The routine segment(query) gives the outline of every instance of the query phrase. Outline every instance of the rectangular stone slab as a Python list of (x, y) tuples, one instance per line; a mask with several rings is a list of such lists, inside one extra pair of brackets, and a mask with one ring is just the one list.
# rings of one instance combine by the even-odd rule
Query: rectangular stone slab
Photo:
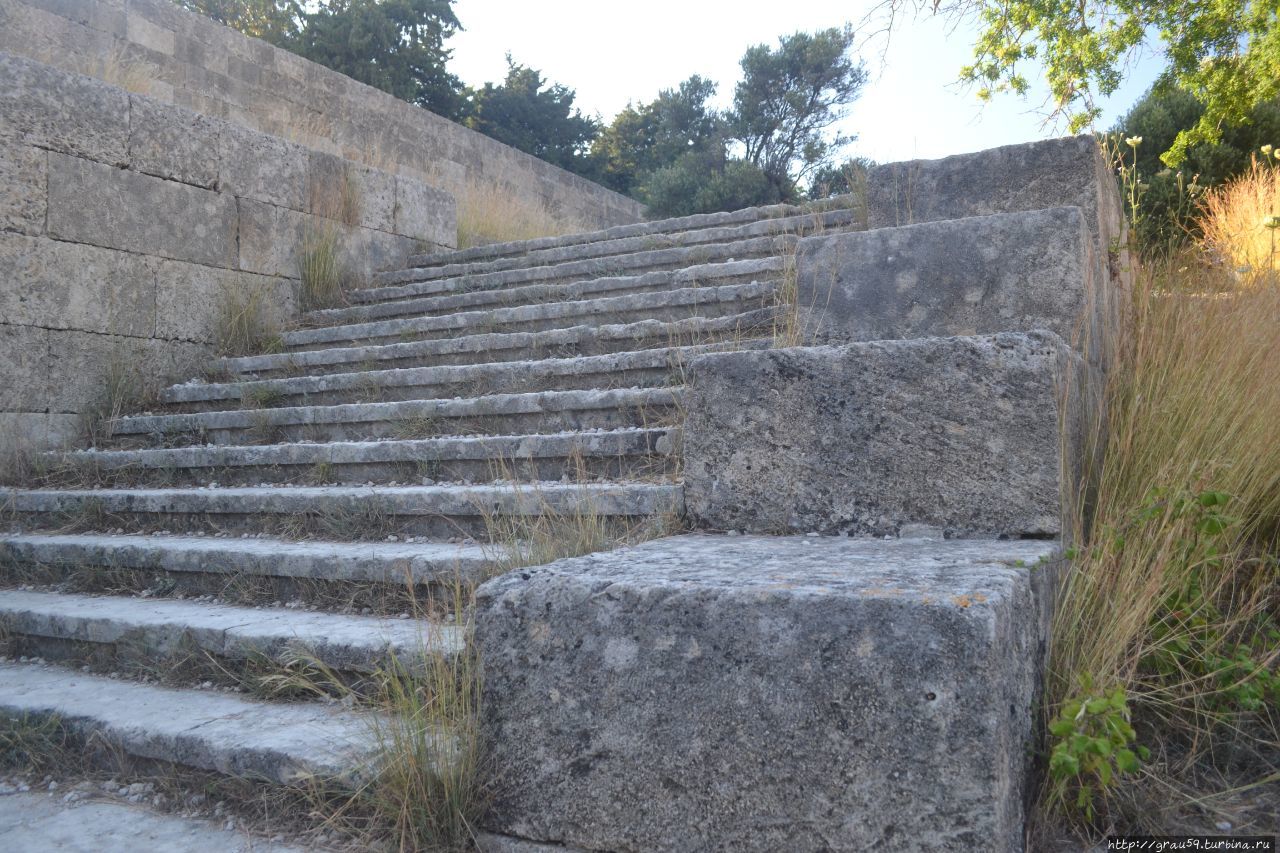
[(1057, 536), (1060, 532), (1060, 490), (1059, 379), (1070, 356), (1066, 343), (1050, 332), (872, 342), (843, 346), (709, 354), (695, 359), (686, 370), (685, 487), (687, 509), (701, 527), (761, 533), (815, 532), (892, 536), (923, 526), (954, 536)]
[(1065, 207), (804, 238), (797, 246), (797, 295), (808, 339), (820, 344), (1047, 329), (1082, 346), (1083, 323), (1099, 303), (1092, 244), (1085, 219), (1078, 207)]
[(689, 535), (513, 572), (480, 587), (475, 621), (485, 676), (483, 722), (496, 796), (485, 828), (508, 836), (593, 850), (690, 851), (1021, 850), (1027, 750), (1045, 627), (1045, 590), (1055, 571), (1053, 542), (870, 540), (829, 537), (736, 537)]

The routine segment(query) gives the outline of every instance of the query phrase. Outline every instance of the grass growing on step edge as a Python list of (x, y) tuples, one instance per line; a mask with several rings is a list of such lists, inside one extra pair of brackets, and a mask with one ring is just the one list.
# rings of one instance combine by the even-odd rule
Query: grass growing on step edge
[(573, 233), (589, 229), (580, 223), (556, 216), (541, 203), (509, 191), (495, 184), (468, 181), (457, 196), (458, 249), (493, 243), (516, 241)]
[[(1082, 835), (1096, 837), (1113, 831), (1157, 834), (1209, 831), (1224, 821), (1236, 832), (1274, 832), (1280, 817), (1280, 486), (1280, 361), (1280, 280), (1264, 267), (1249, 274), (1181, 256), (1143, 270), (1129, 299), (1128, 318), (1105, 388), (1105, 451), (1088, 504), (1075, 517), (1075, 565), (1058, 595), (1047, 684), (1048, 770), (1039, 805), (1039, 823), (1066, 821)], [(1247, 229), (1237, 239), (1253, 240)]]
[(298, 254), (300, 281), (299, 303), (303, 312), (343, 306), (347, 304), (346, 295), (350, 277), (342, 251), (342, 234), (337, 225), (321, 219), (318, 224), (309, 227), (303, 237)]
[(219, 296), (214, 332), (216, 350), (220, 356), (233, 357), (282, 352), (283, 344), (280, 329), (273, 319), (267, 303), (268, 296), (264, 290), (242, 284), (225, 286)]

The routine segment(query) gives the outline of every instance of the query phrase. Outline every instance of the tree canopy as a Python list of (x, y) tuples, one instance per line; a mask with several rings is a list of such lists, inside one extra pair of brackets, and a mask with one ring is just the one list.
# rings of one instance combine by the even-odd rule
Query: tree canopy
[(1096, 98), (1114, 93), (1124, 79), (1129, 61), (1142, 49), (1161, 51), (1167, 67), (1157, 87), (1163, 91), (1178, 89), (1190, 94), (1203, 105), (1203, 112), (1193, 126), (1180, 130), (1161, 157), (1168, 166), (1180, 165), (1193, 145), (1219, 142), (1223, 127), (1242, 124), (1257, 105), (1280, 96), (1280, 5), (1274, 0), (888, 0), (880, 7), (894, 14), (905, 8), (927, 9), (955, 20), (974, 19), (979, 27), (972, 64), (961, 70), (961, 79), (977, 85), (980, 98), (1004, 91), (1026, 94), (1030, 84), (1024, 72), (1027, 62), (1040, 62), (1051, 93), (1053, 114), (1065, 116), (1073, 132), (1085, 128), (1101, 115)]

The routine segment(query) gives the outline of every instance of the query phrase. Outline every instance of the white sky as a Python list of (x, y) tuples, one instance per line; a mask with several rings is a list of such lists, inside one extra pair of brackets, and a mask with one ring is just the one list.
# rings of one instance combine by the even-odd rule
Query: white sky
[[(720, 83), (719, 104), (726, 107), (739, 76), (738, 62), (747, 47), (761, 42), (775, 46), (780, 35), (860, 22), (870, 5), (868, 0), (767, 2), (756, 0), (645, 0), (636, 4), (590, 0), (455, 0), (455, 10), (465, 29), (446, 42), (454, 50), (450, 70), (472, 86), (504, 78), (506, 51), (518, 62), (541, 70), (547, 79), (575, 88), (580, 109), (608, 121), (630, 101), (645, 102), (696, 73)], [(1023, 99), (1001, 95), (985, 106), (969, 91), (954, 84), (958, 70), (971, 59), (972, 31), (949, 32), (943, 20), (926, 17), (899, 21), (882, 66), (883, 40), (864, 53), (872, 78), (841, 128), (860, 137), (848, 150), (881, 162), (922, 157), (935, 157), (1060, 135), (1066, 130), (1044, 126), (1039, 111), (1045, 90)], [(1151, 59), (1138, 63), (1129, 82), (1107, 102), (1100, 128), (1107, 128), (1134, 103), (1158, 73), (1159, 62)]]

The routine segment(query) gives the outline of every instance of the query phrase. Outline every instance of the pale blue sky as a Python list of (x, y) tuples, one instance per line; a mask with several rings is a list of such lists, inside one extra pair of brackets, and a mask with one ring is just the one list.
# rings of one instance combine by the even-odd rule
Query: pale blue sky
[[(727, 104), (739, 74), (738, 61), (748, 45), (775, 42), (780, 34), (860, 22), (871, 5), (866, 2), (723, 0), (647, 0), (638, 4), (589, 0), (456, 0), (455, 9), (466, 30), (448, 41), (455, 53), (450, 69), (471, 85), (500, 80), (505, 74), (504, 53), (575, 89), (582, 110), (608, 120), (630, 100), (646, 101), (696, 72), (720, 83), (720, 103)], [(943, 20), (928, 16), (898, 21), (882, 63), (883, 39), (863, 51), (873, 78), (841, 127), (860, 136), (849, 151), (881, 161), (934, 157), (1060, 135), (1066, 130), (1042, 125), (1043, 88), (1025, 100), (1010, 95), (983, 106), (971, 92), (955, 84), (959, 68), (971, 59), (972, 30), (950, 31)], [(1150, 84), (1161, 67), (1156, 57), (1140, 57), (1126, 86), (1106, 102), (1101, 127), (1109, 127)]]

